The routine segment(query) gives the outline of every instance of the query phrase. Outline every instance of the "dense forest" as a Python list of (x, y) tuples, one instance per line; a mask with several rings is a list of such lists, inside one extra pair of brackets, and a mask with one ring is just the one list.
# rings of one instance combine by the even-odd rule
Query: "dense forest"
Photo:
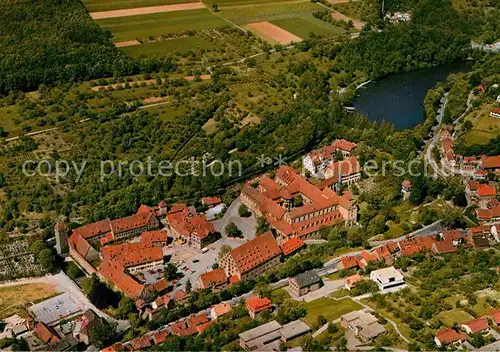
[(0, 49), (2, 53), (0, 57), (0, 96), (6, 95), (12, 90), (32, 91), (38, 89), (40, 84), (54, 84), (87, 80), (100, 77), (125, 75), (145, 71), (156, 71), (164, 68), (162, 60), (148, 60), (134, 61), (113, 46), (111, 39), (111, 35), (102, 31), (98, 25), (91, 19), (80, 0), (2, 0), (0, 4), (0, 26), (2, 35), (0, 37)]

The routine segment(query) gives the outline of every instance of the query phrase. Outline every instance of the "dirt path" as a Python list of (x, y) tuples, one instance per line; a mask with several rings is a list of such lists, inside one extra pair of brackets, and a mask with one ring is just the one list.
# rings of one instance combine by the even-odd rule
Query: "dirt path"
[(188, 10), (199, 9), (205, 8), (204, 4), (200, 2), (195, 3), (191, 3), (179, 4), (156, 6), (144, 7), (139, 8), (116, 10), (90, 13), (90, 15), (94, 20), (111, 18), (131, 16), (159, 13), (165, 12), (180, 11)]
[(119, 42), (115, 43), (115, 46), (118, 48), (131, 46), (140, 45), (141, 43), (137, 40), (133, 40), (129, 41)]

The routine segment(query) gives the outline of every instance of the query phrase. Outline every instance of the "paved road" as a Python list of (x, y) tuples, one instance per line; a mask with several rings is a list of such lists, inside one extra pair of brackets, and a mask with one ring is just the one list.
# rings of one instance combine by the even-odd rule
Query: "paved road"
[(370, 245), (375, 246), (380, 246), (390, 242), (397, 242), (405, 239), (409, 237), (414, 238), (422, 237), (430, 235), (435, 235), (443, 231), (443, 228), (441, 224), (441, 219), (431, 224), (408, 234), (395, 239), (384, 240), (380, 241), (370, 241)]
[(424, 157), (425, 162), (432, 168), (434, 174), (433, 175), (434, 178), (441, 177), (447, 177), (448, 175), (444, 172), (443, 172), (438, 164), (435, 160), (432, 152), (439, 140), (441, 133), (441, 127), (440, 127), (444, 114), (448, 98), (449, 93), (445, 93), (445, 94), (441, 100), (441, 104), (438, 110), (437, 114), (437, 118), (438, 126), (432, 139), (431, 140)]

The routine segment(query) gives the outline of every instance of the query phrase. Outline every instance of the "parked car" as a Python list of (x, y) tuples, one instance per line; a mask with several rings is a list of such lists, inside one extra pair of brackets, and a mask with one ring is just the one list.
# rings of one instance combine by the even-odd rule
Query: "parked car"
[(193, 262), (193, 263), (197, 263), (200, 261), (198, 259), (194, 259)]

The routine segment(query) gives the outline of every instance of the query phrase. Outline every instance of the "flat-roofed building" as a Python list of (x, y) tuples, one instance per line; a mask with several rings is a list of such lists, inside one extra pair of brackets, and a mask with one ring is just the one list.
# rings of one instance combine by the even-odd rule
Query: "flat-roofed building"
[(363, 311), (354, 311), (341, 316), (341, 326), (347, 329), (352, 331), (359, 337), (364, 341), (368, 341), (378, 336), (387, 330), (379, 323), (377, 318), (371, 314)]
[(250, 351), (254, 350), (261, 349), (267, 344), (280, 339), (281, 337), (280, 331), (283, 327), (276, 321), (274, 320), (270, 322), (259, 326), (255, 328), (251, 329), (239, 334), (239, 338), (240, 346), (245, 349)]
[(405, 284), (403, 276), (400, 272), (393, 267), (384, 268), (370, 272), (370, 279), (377, 283), (380, 289), (380, 290), (384, 290), (395, 287), (404, 285)]
[(307, 324), (300, 320), (296, 320), (284, 325), (281, 330), (281, 341), (286, 342), (298, 337), (302, 336), (312, 331), (310, 327)]

